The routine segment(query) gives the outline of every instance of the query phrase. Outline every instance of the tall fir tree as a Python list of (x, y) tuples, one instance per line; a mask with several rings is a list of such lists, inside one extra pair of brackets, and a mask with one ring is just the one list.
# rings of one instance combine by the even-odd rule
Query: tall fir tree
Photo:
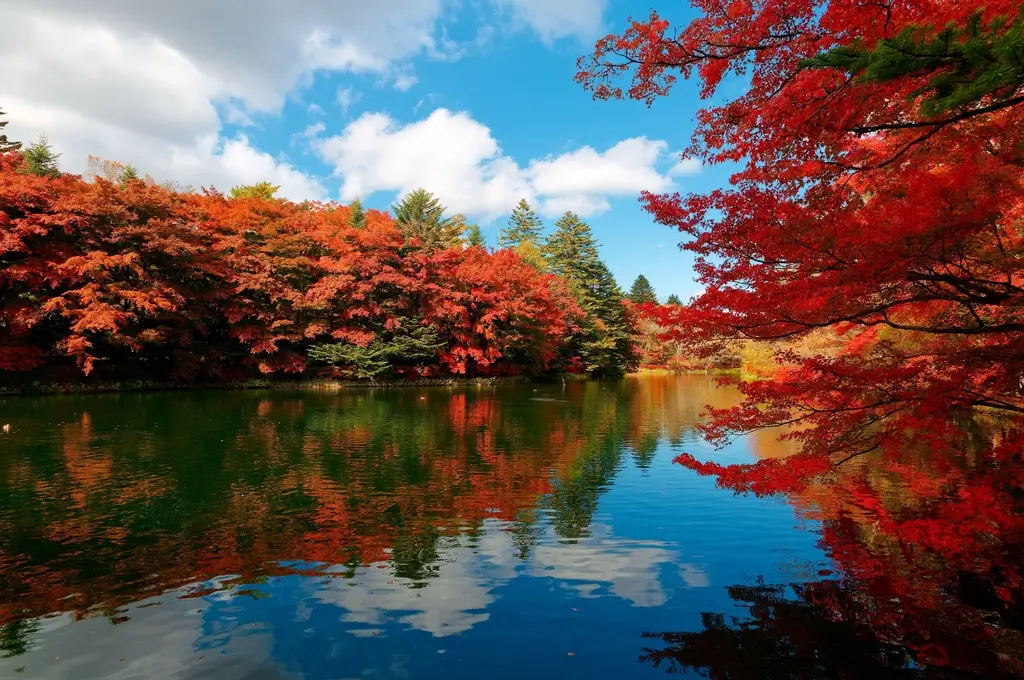
[(568, 280), (574, 285), (589, 289), (596, 285), (600, 260), (596, 241), (589, 226), (574, 213), (567, 212), (555, 223), (555, 230), (544, 244), (543, 251), (552, 272)]
[(635, 369), (638, 363), (633, 341), (636, 330), (622, 303), (624, 295), (607, 266), (600, 258), (596, 241), (589, 226), (572, 212), (566, 212), (556, 223), (556, 230), (545, 243), (544, 252), (550, 271), (567, 280), (587, 317), (584, 327), (571, 348), (584, 361), (588, 372), (601, 376), (620, 375)]
[[(5, 133), (0, 132), (0, 148), (0, 153), (6, 153), (20, 150), (22, 146), (21, 142), (10, 141)], [(0, 131), (2, 131), (7, 126), (8, 121), (1, 119), (5, 114), (4, 110), (0, 110)]]
[(682, 305), (681, 299), (676, 294), (672, 294), (667, 297), (666, 304), (669, 305), (675, 305), (677, 306)]
[(366, 216), (361, 201), (357, 198), (351, 203), (348, 221), (349, 225), (355, 228), (360, 229), (364, 228), (366, 224)]
[(647, 278), (641, 273), (634, 281), (630, 290), (629, 299), (636, 304), (651, 303), (657, 303), (657, 297), (654, 289)]
[(26, 148), (23, 153), (24, 163), (22, 171), (27, 174), (50, 177), (58, 177), (61, 173), (58, 164), (58, 160), (61, 154), (54, 152), (50, 146), (45, 135), (40, 135), (37, 140)]
[(466, 242), (469, 247), (481, 247), (486, 245), (485, 239), (479, 226), (473, 223), (468, 229), (466, 233)]
[(533, 210), (525, 198), (518, 203), (511, 215), (507, 227), (501, 230), (498, 241), (500, 248), (516, 248), (527, 241), (539, 246), (541, 242), (543, 223)]
[(408, 240), (418, 239), (426, 249), (456, 247), (460, 245), (462, 232), (465, 227), (465, 220), (445, 217), (446, 209), (432, 193), (421, 188), (408, 193), (392, 208), (397, 225)]

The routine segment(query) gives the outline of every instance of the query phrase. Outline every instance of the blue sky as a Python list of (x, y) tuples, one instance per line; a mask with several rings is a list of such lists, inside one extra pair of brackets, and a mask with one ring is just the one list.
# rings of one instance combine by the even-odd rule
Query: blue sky
[[(573, 79), (576, 58), (590, 50), (597, 36), (624, 28), (628, 16), (646, 17), (651, 0), (384, 0), (370, 5), (352, 0), (296, 0), (284, 4), (253, 0), (250, 14), (240, 15), (222, 3), (182, 0), (167, 7), (115, 7), (102, 0), (14, 0), (14, 22), (24, 28), (6, 49), (0, 45), (0, 68), (9, 75), (0, 86), (0, 101), (12, 122), (7, 131), (24, 140), (44, 131), (63, 156), (64, 170), (84, 173), (86, 154), (130, 162), (158, 178), (226, 189), (235, 184), (271, 180), (290, 198), (362, 199), (368, 206), (385, 209), (404, 191), (424, 185), (452, 209), (480, 223), (490, 244), (518, 198), (526, 196), (543, 213), (548, 229), (564, 209), (576, 210), (591, 224), (602, 246), (602, 255), (625, 289), (640, 272), (648, 277), (662, 298), (675, 292), (685, 299), (695, 292), (690, 257), (676, 248), (681, 235), (653, 222), (637, 203), (640, 189), (705, 191), (727, 183), (727, 171), (679, 160), (692, 132), (699, 101), (695, 83), (684, 82), (650, 109), (638, 102), (595, 102)], [(679, 22), (693, 12), (683, 3), (660, 2), (658, 9)]]

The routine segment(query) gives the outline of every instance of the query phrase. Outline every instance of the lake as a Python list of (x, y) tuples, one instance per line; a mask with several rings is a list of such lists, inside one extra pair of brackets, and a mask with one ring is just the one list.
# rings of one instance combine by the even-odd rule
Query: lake
[[(700, 376), (630, 378), (619, 382), (291, 392), (283, 390), (91, 395), (0, 400), (0, 422), (12, 425), (0, 448), (0, 677), (327, 679), (372, 678), (653, 678), (672, 671), (731, 678), (1015, 677), (1024, 655), (1020, 605), (983, 598), (991, 569), (947, 566), (940, 555), (901, 550), (876, 532), (872, 506), (857, 507), (823, 486), (789, 497), (738, 496), (671, 462), (682, 451), (724, 462), (750, 462), (788, 452), (772, 433), (759, 433), (716, 452), (694, 432), (703, 404), (733, 404), (738, 392)], [(862, 466), (865, 479), (901, 508), (916, 490)]]

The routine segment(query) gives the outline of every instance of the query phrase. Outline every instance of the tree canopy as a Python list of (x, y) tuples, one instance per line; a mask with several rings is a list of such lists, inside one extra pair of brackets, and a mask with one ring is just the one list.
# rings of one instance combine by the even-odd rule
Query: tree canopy
[(241, 199), (250, 199), (254, 198), (264, 200), (269, 200), (273, 199), (280, 186), (271, 184), (270, 182), (264, 181), (249, 185), (241, 185), (233, 187), (229, 193), (232, 198)]
[(588, 323), (579, 338), (576, 352), (588, 371), (599, 374), (620, 374), (637, 368), (637, 356), (633, 345), (634, 323), (622, 303), (625, 296), (599, 255), (598, 245), (589, 226), (574, 213), (567, 212), (555, 223), (555, 230), (544, 244), (543, 251), (549, 271), (566, 280), (581, 306), (588, 314)]
[[(739, 163), (730, 187), (691, 195), (643, 193), (642, 202), (655, 219), (684, 233), (684, 247), (695, 254), (702, 292), (690, 306), (660, 308), (657, 322), (692, 352), (710, 355), (737, 341), (770, 342), (782, 367), (775, 375), (740, 385), (748, 400), (738, 408), (712, 412), (705, 433), (720, 443), (734, 434), (785, 423), (800, 425), (786, 435), (802, 444), (802, 456), (738, 467), (702, 463), (687, 453), (679, 461), (736, 489), (766, 493), (800, 486), (847, 460), (876, 450), (888, 455), (911, 446), (956, 446), (960, 418), (979, 409), (1017, 419), (1006, 438), (1024, 444), (1018, 417), (1024, 410), (1024, 258), (1024, 234), (1019, 227), (1024, 201), (1024, 72), (1020, 67), (1021, 8), (1014, 2), (868, 4), (789, 1), (779, 5), (714, 0), (700, 4), (700, 15), (678, 29), (656, 12), (597, 42), (593, 54), (581, 58), (577, 80), (599, 99), (632, 98), (649, 104), (671, 93), (679, 78), (697, 78), (706, 101), (688, 153), (706, 164)], [(786, 346), (823, 329), (841, 342), (838, 352), (800, 354)], [(747, 83), (737, 96), (722, 84)]]
[(648, 303), (657, 304), (657, 297), (654, 289), (647, 278), (641, 273), (634, 281), (631, 287), (628, 297), (633, 303), (640, 304)]
[(499, 234), (499, 247), (506, 248), (516, 248), (526, 243), (541, 245), (543, 223), (525, 198), (520, 200), (518, 204), (511, 214), (507, 227), (502, 229)]
[(466, 242), (469, 247), (481, 247), (486, 245), (486, 241), (479, 226), (473, 223), (468, 229), (466, 233)]
[(39, 135), (38, 139), (23, 150), (23, 163), (21, 171), (28, 174), (46, 177), (56, 177), (60, 175), (60, 170), (58, 162), (61, 154), (54, 152), (45, 135)]
[(425, 248), (442, 248), (453, 247), (460, 243), (462, 231), (465, 227), (464, 219), (456, 220), (445, 216), (446, 209), (432, 193), (420, 188), (406, 194), (392, 209), (397, 225), (407, 239), (415, 239)]

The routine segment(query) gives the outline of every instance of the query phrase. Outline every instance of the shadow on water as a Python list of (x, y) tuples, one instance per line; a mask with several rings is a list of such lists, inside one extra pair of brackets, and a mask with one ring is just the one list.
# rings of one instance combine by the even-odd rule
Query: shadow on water
[(909, 545), (878, 519), (902, 512), (925, 518), (981, 474), (981, 468), (907, 459), (932, 474), (932, 484), (866, 463), (852, 468), (847, 480), (788, 499), (738, 498), (670, 462), (683, 449), (735, 463), (788, 452), (768, 435), (713, 453), (693, 433), (703, 404), (729, 405), (737, 395), (705, 376), (667, 376), (602, 383), (290, 393), (262, 392), (93, 395), (0, 401), (0, 421), (13, 423), (0, 445), (0, 668), (42, 678), (138, 677), (303, 678), (406, 677), (647, 677), (670, 669), (719, 678), (1006, 677), (1020, 671), (1020, 609), (1011, 583), (1019, 545), (1007, 530), (992, 545), (942, 549)]

